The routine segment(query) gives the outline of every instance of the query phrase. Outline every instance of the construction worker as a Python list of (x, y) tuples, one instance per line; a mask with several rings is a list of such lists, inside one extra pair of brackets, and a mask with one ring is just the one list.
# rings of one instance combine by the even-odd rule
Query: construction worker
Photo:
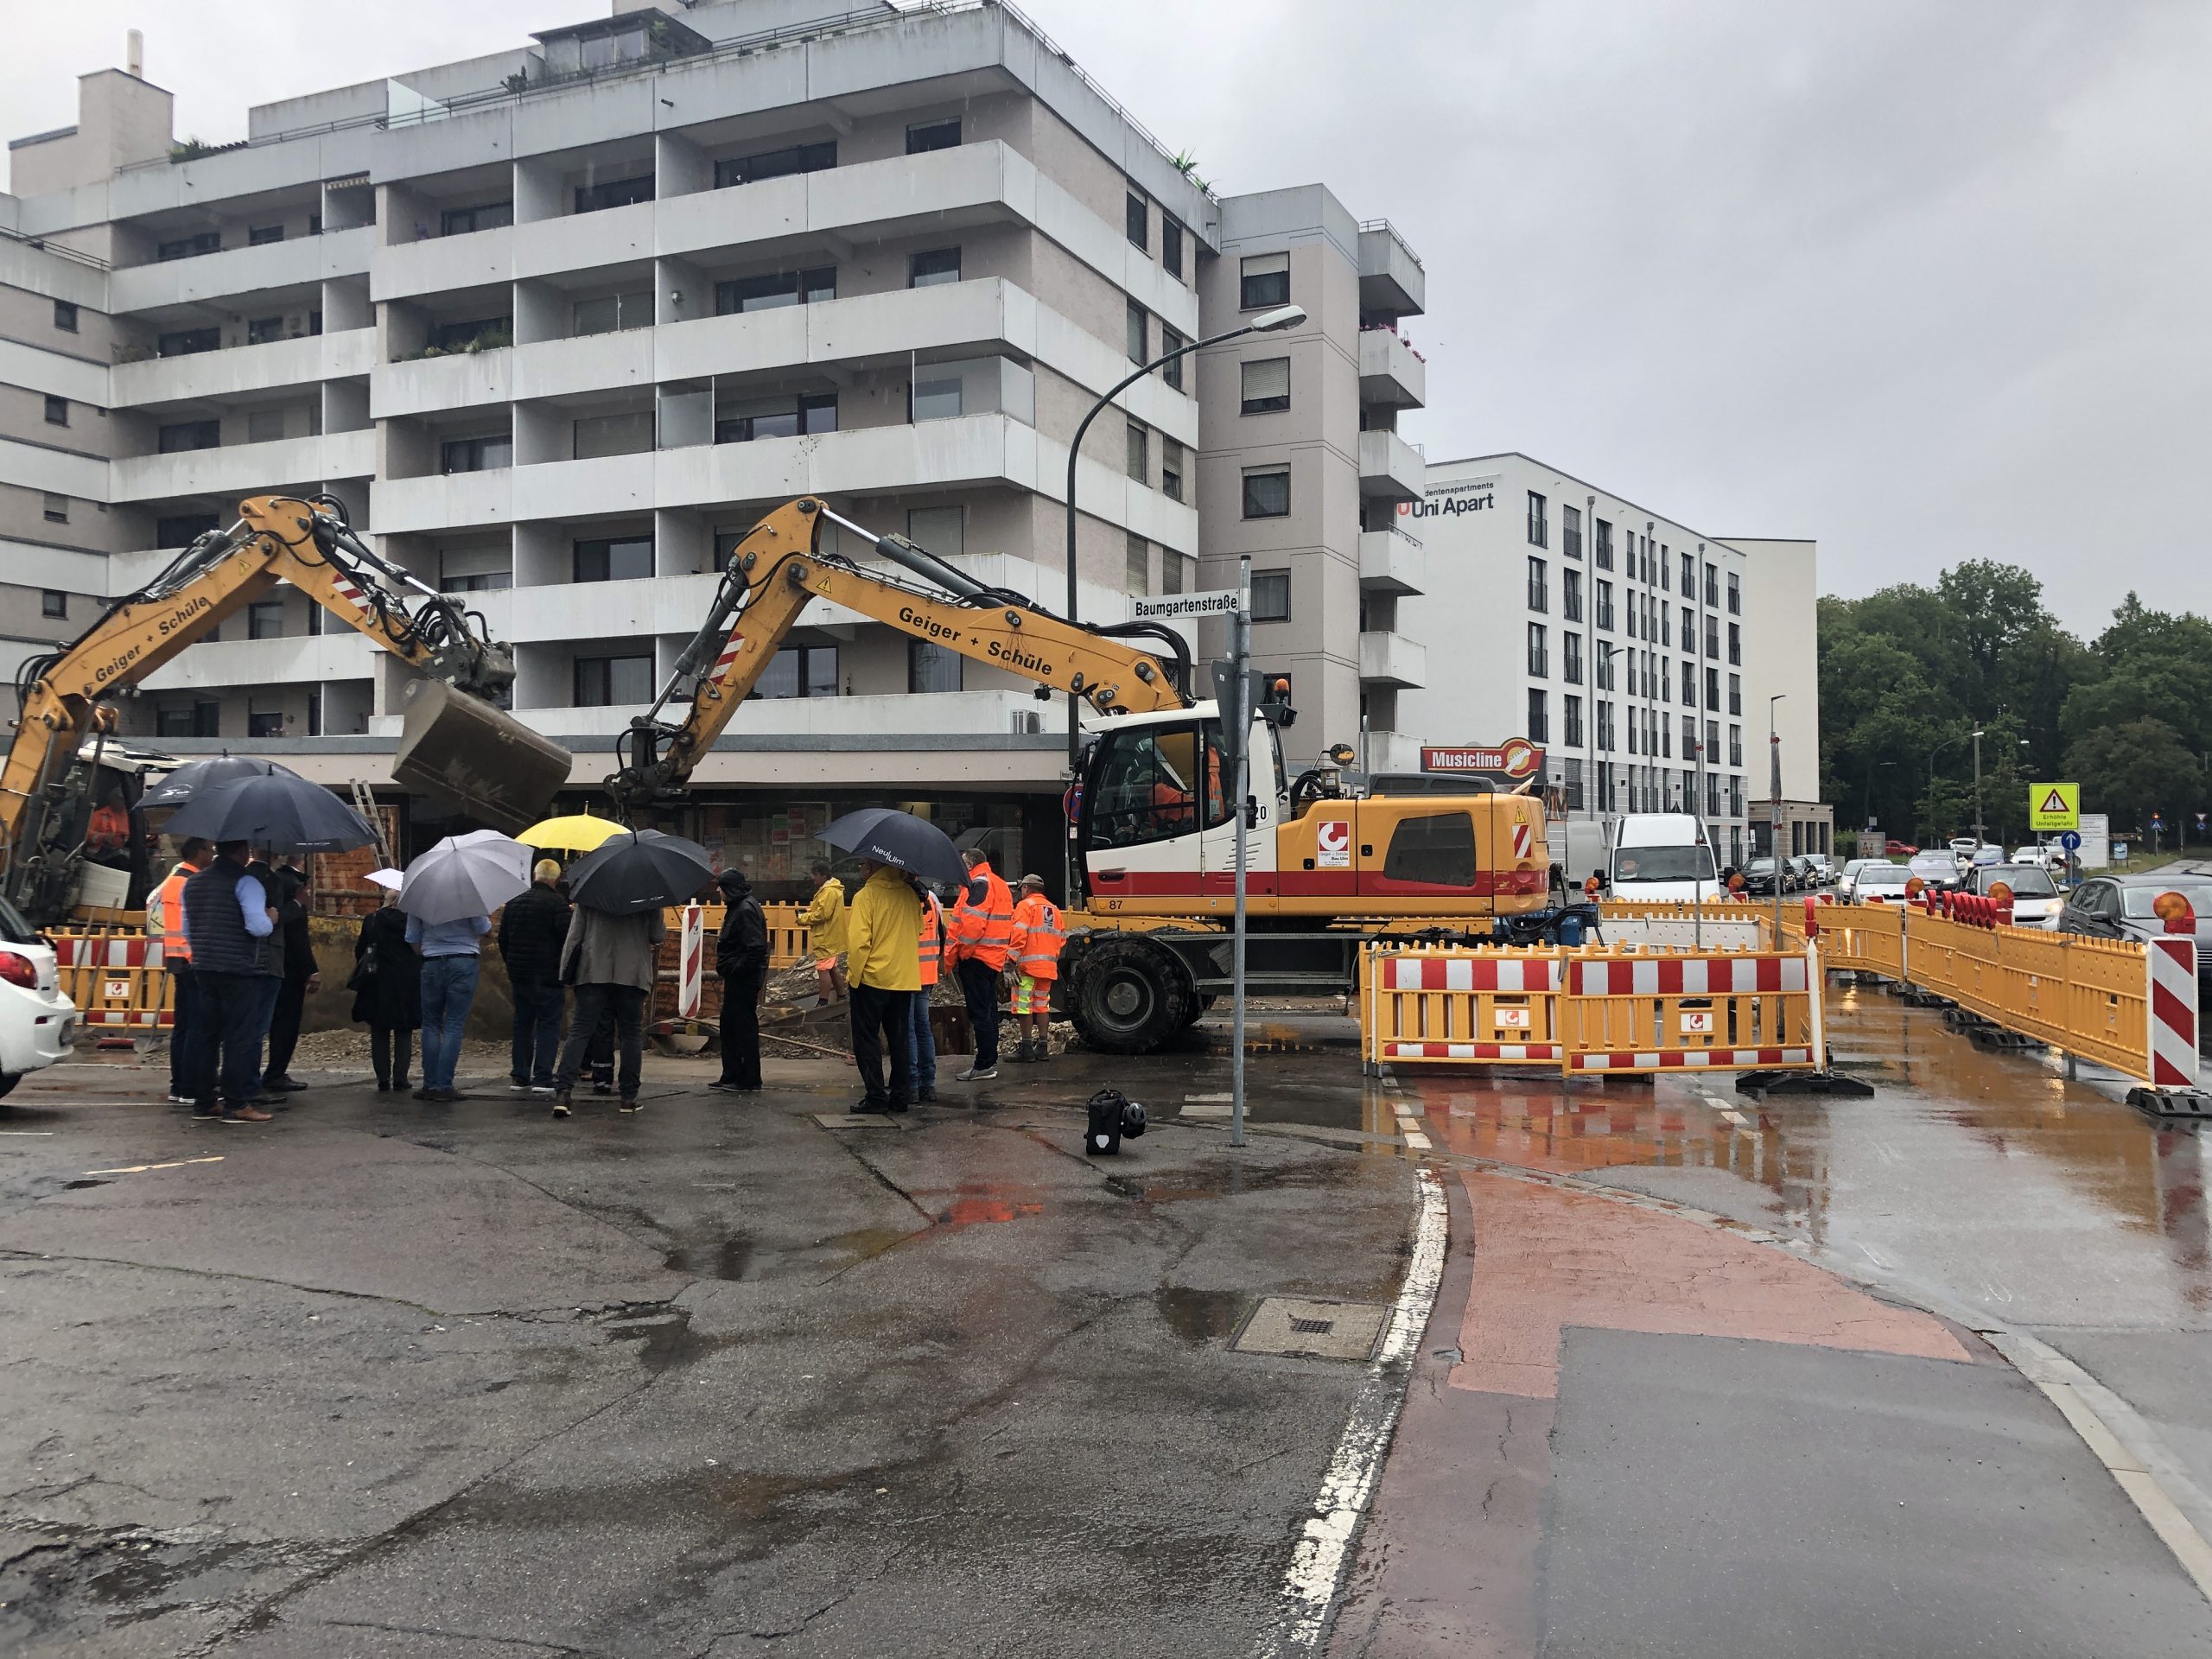
[(801, 919), (809, 929), (809, 948), (817, 971), (820, 1004), (825, 1006), (845, 996), (848, 989), (845, 969), (840, 959), (847, 948), (847, 907), (844, 889), (827, 862), (817, 861), (810, 868), (818, 886)]
[(1014, 907), (1010, 951), (1017, 973), (1011, 1008), (1022, 1035), (1011, 1059), (1029, 1064), (1049, 1058), (1050, 1002), (1064, 938), (1059, 911), (1044, 895), (1044, 880), (1033, 873), (1022, 877), (1022, 897)]
[(944, 912), (940, 900), (929, 885), (917, 880), (913, 882), (922, 906), (918, 963), (920, 988), (914, 995), (909, 1018), (909, 1058), (917, 1103), (925, 1103), (936, 1101), (937, 1071), (934, 1038), (930, 1021), (930, 1005), (933, 988), (938, 980), (944, 942)]
[(146, 934), (162, 941), (162, 964), (171, 987), (173, 1020), (169, 1049), (170, 1059), (169, 1103), (187, 1107), (193, 1102), (187, 1052), (196, 1039), (193, 1033), (196, 986), (191, 969), (191, 954), (184, 931), (182, 891), (186, 881), (206, 867), (213, 855), (213, 843), (203, 838), (188, 838), (181, 843), (178, 863), (149, 898), (146, 911)]
[[(908, 1058), (907, 1037), (913, 994), (919, 989), (918, 950), (922, 906), (903, 871), (865, 857), (859, 861), (864, 880), (850, 909), (848, 925), (851, 1028), (855, 1055), (865, 1096), (852, 1109), (856, 1114), (897, 1114), (907, 1112), (912, 1096), (912, 1074)], [(887, 1049), (890, 1075), (887, 1092), (883, 1077), (883, 1061)]]
[(1013, 932), (1013, 901), (1010, 891), (980, 849), (971, 849), (963, 854), (970, 880), (949, 922), (946, 959), (955, 964), (974, 1036), (975, 1052), (971, 1065), (957, 1075), (959, 1081), (983, 1081), (997, 1077), (1000, 976), (1008, 960)]

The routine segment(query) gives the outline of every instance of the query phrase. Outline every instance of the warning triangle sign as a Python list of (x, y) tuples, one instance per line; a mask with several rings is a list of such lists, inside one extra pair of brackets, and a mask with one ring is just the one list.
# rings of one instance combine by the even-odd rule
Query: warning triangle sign
[(2049, 791), (2038, 810), (2044, 813), (2063, 815), (2069, 811), (2069, 804), (2059, 790), (2055, 787)]

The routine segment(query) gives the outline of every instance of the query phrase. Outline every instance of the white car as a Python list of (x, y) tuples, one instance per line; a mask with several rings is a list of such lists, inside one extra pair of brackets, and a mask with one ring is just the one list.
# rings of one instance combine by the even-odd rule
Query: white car
[(2014, 925), (2052, 931), (2057, 928), (2063, 901), (2050, 874), (2038, 865), (2013, 863), (1979, 867), (1972, 872), (1971, 885), (1973, 892), (1987, 897), (1999, 883), (2006, 887), (2012, 893), (2012, 919)]
[(1864, 864), (1853, 877), (1853, 901), (1864, 904), (1904, 902), (1907, 896), (1907, 885), (1912, 873), (1907, 866), (1879, 861)]
[(24, 1074), (54, 1065), (70, 1051), (79, 1016), (73, 1003), (60, 991), (56, 953), (10, 905), (0, 899), (0, 1097), (11, 1091)]

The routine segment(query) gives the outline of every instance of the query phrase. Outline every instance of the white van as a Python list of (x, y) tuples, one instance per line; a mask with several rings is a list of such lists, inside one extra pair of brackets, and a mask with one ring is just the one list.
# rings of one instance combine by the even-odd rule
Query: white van
[(1729, 896), (1720, 888), (1710, 838), (1701, 821), (1688, 813), (1625, 814), (1618, 821), (1609, 871), (1611, 899), (1649, 902), (1725, 902)]

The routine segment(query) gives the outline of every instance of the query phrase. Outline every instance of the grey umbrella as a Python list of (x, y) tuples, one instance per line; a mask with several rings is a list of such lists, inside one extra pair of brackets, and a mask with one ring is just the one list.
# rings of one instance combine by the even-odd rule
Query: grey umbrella
[(950, 839), (933, 824), (908, 812), (891, 808), (863, 808), (840, 817), (819, 833), (819, 840), (856, 856), (894, 867), (928, 880), (963, 886), (969, 878), (966, 865)]
[(292, 776), (291, 770), (263, 757), (222, 754), (187, 762), (165, 775), (144, 791), (138, 804), (144, 809), (175, 808), (194, 798), (197, 793), (217, 784), (246, 777), (285, 773)]
[(705, 849), (686, 839), (649, 830), (615, 835), (569, 867), (568, 881), (571, 896), (576, 905), (606, 913), (626, 914), (684, 902), (714, 877), (713, 859)]
[(326, 789), (287, 771), (238, 778), (203, 788), (171, 816), (163, 831), (173, 836), (200, 836), (217, 842), (244, 839), (257, 847), (282, 851), (319, 852), (351, 849), (374, 842), (376, 830), (363, 817)]

